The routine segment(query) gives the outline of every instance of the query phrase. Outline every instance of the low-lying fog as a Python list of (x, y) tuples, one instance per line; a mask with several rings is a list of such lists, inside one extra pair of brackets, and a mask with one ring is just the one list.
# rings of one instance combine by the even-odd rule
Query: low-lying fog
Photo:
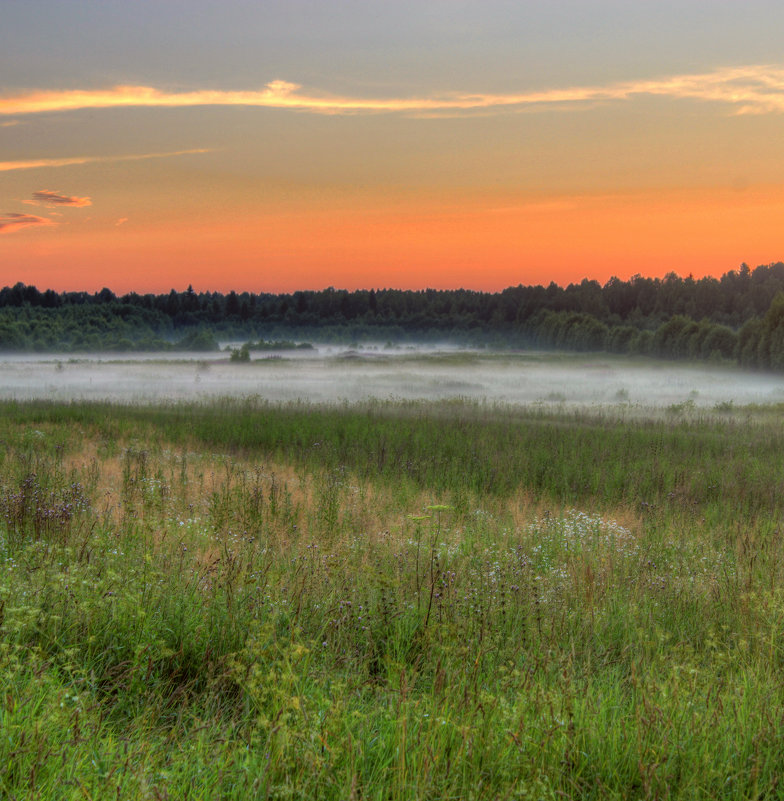
[(682, 366), (675, 363), (627, 359), (620, 357), (530, 353), (497, 353), (441, 348), (371, 348), (358, 351), (333, 347), (306, 351), (255, 354), (251, 363), (230, 362), (229, 355), (158, 354), (54, 356), (0, 356), (0, 397), (7, 399), (46, 398), (56, 400), (86, 399), (143, 402), (166, 400), (195, 400), (221, 396), (255, 396), (278, 402), (300, 399), (315, 402), (356, 401), (370, 399), (436, 399), (461, 398), (518, 404), (606, 405), (624, 403), (646, 407), (665, 407), (680, 403), (709, 409), (715, 405), (784, 402), (784, 377), (746, 372), (721, 366)]

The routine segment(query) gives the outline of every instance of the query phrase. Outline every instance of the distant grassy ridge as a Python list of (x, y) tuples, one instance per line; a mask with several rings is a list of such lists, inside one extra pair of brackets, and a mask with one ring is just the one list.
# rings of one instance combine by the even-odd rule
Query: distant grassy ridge
[(223, 401), (212, 404), (188, 403), (151, 406), (126, 406), (98, 403), (3, 402), (0, 409), (6, 418), (20, 423), (48, 422), (89, 424), (120, 438), (142, 425), (140, 436), (158, 436), (182, 445), (192, 442), (234, 453), (257, 454), (313, 468), (346, 468), (364, 479), (411, 483), (451, 497), (454, 502), (469, 494), (507, 496), (520, 489), (543, 494), (557, 503), (643, 504), (645, 509), (705, 512), (728, 506), (742, 515), (775, 514), (784, 508), (784, 430), (773, 407), (756, 414), (754, 424), (744, 422), (749, 413), (740, 408), (724, 414), (678, 410), (676, 415), (630, 420), (621, 408), (595, 412), (492, 406), (455, 401), (438, 404), (403, 402), (338, 407), (297, 404), (279, 406), (257, 401)]

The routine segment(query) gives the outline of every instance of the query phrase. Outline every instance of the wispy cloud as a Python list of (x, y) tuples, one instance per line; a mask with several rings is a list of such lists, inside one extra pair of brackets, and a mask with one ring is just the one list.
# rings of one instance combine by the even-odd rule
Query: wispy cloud
[(83, 197), (63, 195), (50, 190), (40, 190), (33, 193), (32, 200), (24, 202), (33, 205), (43, 205), (51, 208), (61, 206), (79, 207), (92, 206), (92, 201), (90, 197)]
[(6, 121), (0, 122), (0, 128), (14, 127), (15, 126), (20, 124), (20, 120), (10, 120)]
[(7, 213), (4, 215), (0, 215), (0, 235), (12, 233), (23, 228), (31, 227), (52, 226), (57, 224), (48, 218), (35, 215), (20, 213)]
[(190, 149), (168, 152), (113, 156), (86, 156), (59, 158), (34, 159), (11, 161), (0, 161), (0, 172), (16, 170), (62, 167), (92, 163), (100, 163), (130, 161), (159, 158), (165, 158), (193, 154), (200, 154), (212, 152), (208, 149)]
[(638, 96), (653, 96), (714, 102), (730, 106), (735, 113), (784, 113), (784, 64), (719, 68), (711, 72), (671, 76), (659, 79), (619, 82), (602, 85), (564, 87), (517, 93), (453, 93), (429, 96), (394, 98), (366, 98), (303, 92), (300, 85), (281, 80), (272, 81), (259, 91), (227, 91), (205, 90), (170, 92), (147, 86), (118, 86), (103, 90), (34, 91), (14, 96), (0, 97), (0, 115), (20, 115), (92, 108), (218, 106), (254, 106), (338, 114), (370, 112), (447, 113), (530, 108), (575, 108), (591, 102), (628, 100)]
[(121, 217), (115, 222), (115, 226), (118, 227), (123, 225), (128, 222), (129, 217)]

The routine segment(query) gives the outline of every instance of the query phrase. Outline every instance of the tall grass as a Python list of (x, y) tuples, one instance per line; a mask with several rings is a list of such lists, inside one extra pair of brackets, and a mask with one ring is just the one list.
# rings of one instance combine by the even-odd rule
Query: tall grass
[(463, 405), (380, 404), (335, 409), (228, 403), (134, 408), (105, 405), (4, 404), (0, 425), (0, 793), (7, 798), (771, 798), (780, 790), (784, 603), (781, 523), (782, 433), (777, 417), (757, 412), (651, 419)]

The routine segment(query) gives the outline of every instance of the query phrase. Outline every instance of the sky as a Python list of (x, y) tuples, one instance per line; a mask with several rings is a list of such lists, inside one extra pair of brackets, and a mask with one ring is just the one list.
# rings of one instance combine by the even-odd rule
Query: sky
[(721, 275), (745, 262), (753, 266), (784, 260), (784, 4), (779, 0), (415, 0), (0, 0), (0, 286), (23, 282), (43, 289), (129, 292), (212, 291), (286, 292), (322, 288), (466, 288), (495, 292), (508, 286), (665, 275)]

